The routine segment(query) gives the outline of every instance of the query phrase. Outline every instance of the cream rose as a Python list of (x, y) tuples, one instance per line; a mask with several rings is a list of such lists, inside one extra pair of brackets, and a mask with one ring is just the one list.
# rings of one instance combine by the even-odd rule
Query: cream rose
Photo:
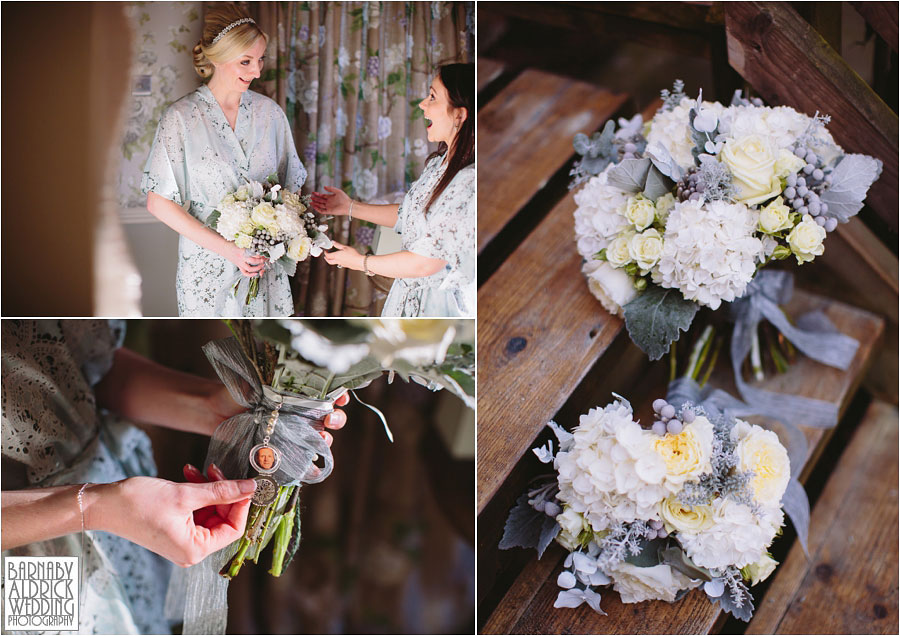
[(712, 454), (713, 426), (705, 416), (698, 416), (692, 423), (685, 425), (681, 433), (658, 436), (652, 442), (653, 449), (663, 459), (666, 470), (665, 486), (673, 494), (680, 490), (685, 481), (697, 479), (701, 475), (712, 471), (711, 460)]
[(251, 213), (251, 220), (258, 226), (264, 227), (271, 232), (277, 231), (277, 224), (276, 211), (270, 202), (262, 202), (253, 209)]
[(241, 233), (236, 236), (235, 241), (236, 246), (242, 249), (246, 249), (250, 247), (252, 243), (252, 238), (249, 234)]
[(707, 505), (686, 506), (680, 502), (676, 496), (672, 495), (661, 503), (659, 513), (665, 525), (667, 531), (691, 532), (695, 533), (709, 528), (713, 522), (713, 509)]
[(667, 565), (662, 564), (650, 567), (640, 567), (629, 563), (624, 560), (610, 567), (606, 573), (613, 579), (613, 587), (620, 595), (623, 603), (636, 603), (648, 600), (663, 600), (669, 602), (674, 602), (679, 590), (695, 588), (700, 583), (693, 581), (683, 574)]
[(634, 233), (626, 232), (610, 242), (606, 249), (606, 259), (612, 267), (617, 268), (623, 267), (631, 261), (629, 246), (630, 241)]
[(564, 512), (557, 516), (555, 519), (562, 529), (570, 535), (577, 538), (586, 527), (591, 527), (586, 525), (584, 518), (581, 514), (567, 505)]
[(311, 247), (311, 240), (305, 236), (301, 236), (289, 241), (287, 252), (288, 257), (296, 261), (303, 261), (308, 257)]
[(625, 217), (638, 231), (642, 231), (652, 224), (656, 215), (656, 208), (652, 201), (645, 198), (641, 195), (629, 198), (625, 211)]
[(250, 193), (250, 189), (248, 185), (242, 185), (235, 191), (234, 195), (234, 199), (238, 201), (246, 201), (249, 197)]
[(781, 192), (781, 183), (775, 172), (775, 156), (768, 141), (762, 135), (753, 134), (737, 139), (728, 139), (719, 155), (722, 162), (726, 164), (732, 173), (733, 181), (738, 193), (737, 201), (749, 205), (754, 205), (775, 196)]
[(621, 269), (614, 269), (608, 262), (594, 260), (586, 262), (582, 269), (587, 278), (589, 289), (594, 296), (600, 301), (604, 308), (612, 314), (623, 316), (623, 307), (635, 297), (637, 293), (634, 287), (632, 278)]
[(282, 192), (282, 197), (284, 205), (298, 213), (304, 213), (308, 208), (302, 203), (300, 195), (284, 190)]
[(778, 564), (767, 552), (760, 560), (745, 567), (740, 569), (744, 578), (750, 580), (750, 585), (753, 586), (767, 579), (776, 568)]
[(664, 225), (668, 217), (669, 213), (675, 205), (676, 201), (674, 196), (672, 193), (668, 193), (657, 200), (655, 206), (658, 220)]
[(761, 231), (767, 234), (774, 234), (792, 226), (791, 213), (791, 209), (784, 204), (783, 198), (780, 196), (760, 210), (758, 225)]
[(756, 500), (765, 506), (778, 507), (790, 479), (790, 463), (786, 449), (780, 442), (776, 433), (740, 421), (733, 430), (734, 436), (740, 439), (736, 447), (736, 453), (739, 461), (738, 466), (741, 471), (754, 473), (751, 483)]
[(799, 264), (813, 260), (815, 256), (823, 255), (824, 251), (823, 242), (826, 236), (826, 230), (815, 222), (811, 215), (804, 215), (802, 219), (787, 236), (787, 241)]
[(658, 230), (651, 228), (639, 234), (635, 234), (628, 243), (628, 249), (630, 258), (636, 262), (643, 272), (649, 271), (658, 261), (662, 253), (663, 247), (663, 240)]
[(796, 173), (804, 167), (806, 162), (798, 157), (792, 152), (786, 149), (780, 149), (775, 164), (775, 175), (780, 178), (784, 178), (793, 173)]

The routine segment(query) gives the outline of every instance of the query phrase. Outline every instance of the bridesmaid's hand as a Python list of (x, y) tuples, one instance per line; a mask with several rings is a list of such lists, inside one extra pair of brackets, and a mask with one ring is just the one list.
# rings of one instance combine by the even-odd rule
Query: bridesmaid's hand
[(324, 253), (324, 259), (329, 264), (356, 270), (363, 271), (364, 256), (355, 249), (332, 240), (334, 251)]
[(315, 192), (311, 193), (311, 204), (314, 209), (321, 214), (325, 214), (338, 216), (343, 215), (348, 215), (350, 210), (350, 197), (340, 189), (328, 186), (323, 186), (330, 194)]
[(225, 253), (221, 255), (240, 269), (241, 274), (247, 277), (254, 277), (261, 276), (265, 270), (266, 257), (257, 255), (248, 255), (243, 248), (239, 248), (234, 242), (227, 242)]

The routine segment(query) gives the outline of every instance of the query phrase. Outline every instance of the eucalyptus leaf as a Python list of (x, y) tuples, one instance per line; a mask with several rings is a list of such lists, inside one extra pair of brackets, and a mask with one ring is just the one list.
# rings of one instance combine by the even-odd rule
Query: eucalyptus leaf
[(697, 303), (684, 299), (678, 290), (652, 285), (624, 306), (626, 327), (633, 342), (647, 354), (650, 360), (658, 360), (668, 351), (672, 342), (679, 339), (681, 331), (687, 331), (699, 307)]
[(645, 186), (643, 190), (643, 195), (652, 201), (656, 201), (659, 198), (670, 192), (674, 186), (674, 182), (658, 170), (655, 165), (651, 165), (647, 177)]
[(696, 566), (678, 545), (670, 545), (659, 552), (660, 562), (668, 565), (677, 570), (689, 578), (696, 580), (710, 581), (713, 577), (707, 569)]
[(820, 200), (828, 205), (827, 212), (823, 213), (824, 216), (838, 219), (839, 222), (845, 222), (858, 213), (863, 206), (868, 190), (874, 181), (879, 178), (882, 170), (882, 161), (867, 155), (851, 154), (843, 157), (831, 173), (832, 185), (820, 195)]
[[(528, 502), (529, 497), (526, 492), (518, 498), (505, 523), (503, 535), (498, 545), (499, 549), (508, 549), (517, 547), (538, 549), (540, 556), (559, 531), (559, 525), (554, 519), (545, 514), (534, 509)], [(552, 533), (550, 540), (546, 538)]]
[(651, 165), (651, 161), (648, 157), (639, 159), (625, 159), (613, 168), (607, 174), (607, 180), (608, 184), (616, 187), (626, 192), (635, 194), (641, 192), (644, 188)]
[(660, 553), (666, 546), (668, 539), (657, 538), (650, 540), (641, 540), (641, 552), (636, 555), (629, 555), (624, 559), (628, 563), (640, 567), (652, 567), (660, 564)]
[(646, 147), (646, 152), (654, 166), (664, 175), (670, 178), (674, 182), (679, 181), (683, 175), (680, 167), (665, 147), (659, 143), (655, 143)]
[(217, 229), (218, 220), (219, 220), (221, 216), (221, 212), (218, 210), (214, 210), (207, 218), (206, 222), (207, 226), (213, 229)]

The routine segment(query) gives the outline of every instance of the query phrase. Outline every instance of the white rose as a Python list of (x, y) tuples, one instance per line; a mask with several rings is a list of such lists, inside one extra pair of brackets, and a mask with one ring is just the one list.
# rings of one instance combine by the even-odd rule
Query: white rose
[(668, 532), (676, 531), (697, 532), (707, 529), (712, 525), (713, 512), (711, 507), (707, 505), (686, 506), (680, 502), (676, 496), (672, 495), (661, 503), (659, 512)]
[(652, 224), (656, 215), (656, 209), (653, 202), (640, 195), (636, 197), (629, 198), (625, 211), (625, 217), (638, 231), (642, 231)]
[(287, 254), (290, 259), (300, 262), (306, 259), (310, 252), (312, 242), (308, 237), (303, 236), (292, 239), (288, 245)]
[(606, 249), (606, 259), (612, 267), (617, 268), (623, 267), (631, 261), (631, 257), (629, 249), (629, 244), (631, 239), (634, 234), (630, 232), (626, 232), (610, 242)]
[(649, 271), (658, 261), (662, 253), (663, 247), (663, 240), (658, 230), (654, 229), (649, 229), (639, 234), (634, 235), (628, 243), (628, 250), (630, 258), (636, 262), (643, 272)]
[(742, 568), (741, 572), (745, 579), (749, 579), (751, 587), (767, 579), (776, 568), (778, 564), (767, 552), (759, 561)]
[(250, 190), (249, 186), (245, 184), (241, 186), (236, 190), (234, 194), (234, 198), (238, 201), (245, 201), (249, 198)]
[(685, 425), (681, 433), (674, 435), (654, 436), (652, 444), (654, 451), (665, 463), (665, 485), (672, 494), (678, 492), (686, 481), (698, 480), (702, 474), (712, 472), (711, 458), (714, 433), (712, 424), (705, 416), (697, 416), (692, 423)]
[(601, 303), (606, 310), (615, 315), (623, 316), (623, 307), (635, 297), (637, 293), (634, 287), (632, 278), (622, 270), (613, 268), (608, 262), (593, 260), (585, 263), (582, 269), (587, 278), (590, 291)]
[(583, 516), (570, 507), (566, 506), (565, 511), (556, 517), (557, 523), (561, 526), (562, 530), (577, 538), (585, 528), (585, 524)]
[(568, 551), (571, 552), (575, 551), (580, 546), (576, 535), (573, 535), (563, 529), (556, 535), (555, 540)]
[(236, 236), (235, 241), (236, 246), (242, 249), (246, 249), (250, 247), (252, 243), (252, 237), (245, 233), (241, 233)]
[(802, 219), (787, 236), (787, 240), (799, 264), (813, 260), (815, 256), (823, 255), (824, 251), (823, 242), (826, 236), (826, 230), (815, 222), (811, 215), (804, 215)]
[(277, 217), (275, 208), (268, 202), (263, 202), (256, 206), (251, 213), (251, 219), (256, 225), (264, 228), (272, 232), (277, 232), (278, 229), (276, 219)]
[(734, 428), (740, 433), (747, 431), (741, 437), (735, 451), (739, 460), (738, 466), (741, 471), (754, 473), (751, 483), (756, 500), (764, 506), (779, 507), (790, 478), (790, 464), (787, 452), (775, 433), (757, 426), (749, 425), (749, 430), (741, 425)]
[(760, 210), (759, 221), (758, 225), (760, 230), (767, 234), (774, 234), (792, 226), (791, 213), (791, 209), (784, 204), (783, 198), (780, 195), (766, 206)]
[(657, 199), (655, 206), (656, 208), (657, 217), (662, 224), (665, 224), (668, 214), (675, 205), (676, 201), (674, 196), (672, 193), (668, 193)]
[(775, 164), (775, 174), (780, 178), (784, 178), (793, 173), (796, 173), (804, 167), (806, 163), (803, 159), (801, 159), (792, 152), (786, 149), (780, 149)]
[(728, 139), (719, 155), (722, 162), (726, 164), (732, 173), (734, 184), (738, 192), (737, 201), (749, 205), (759, 203), (775, 196), (781, 192), (781, 183), (775, 172), (775, 156), (769, 143), (765, 137), (757, 134), (752, 134), (738, 139)]
[(695, 588), (700, 583), (693, 581), (683, 574), (667, 565), (662, 564), (650, 567), (640, 567), (629, 563), (625, 561), (621, 561), (608, 569), (607, 574), (613, 578), (613, 587), (620, 595), (623, 603), (636, 603), (648, 600), (661, 600), (669, 602), (674, 602), (679, 590)]

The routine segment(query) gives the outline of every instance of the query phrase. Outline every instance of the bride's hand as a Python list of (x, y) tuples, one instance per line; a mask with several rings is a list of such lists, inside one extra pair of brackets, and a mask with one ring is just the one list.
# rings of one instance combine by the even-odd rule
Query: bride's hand
[(363, 271), (364, 256), (355, 249), (332, 240), (334, 251), (324, 253), (323, 257), (328, 264)]
[(349, 214), (350, 206), (350, 197), (340, 189), (328, 186), (323, 186), (330, 194), (315, 192), (311, 193), (311, 204), (314, 209), (321, 214), (325, 214), (337, 216)]
[(233, 242), (228, 242), (225, 252), (222, 256), (239, 268), (242, 275), (249, 277), (261, 276), (265, 270), (266, 257), (262, 256), (248, 254), (244, 249), (240, 248)]
[(140, 545), (184, 567), (198, 563), (210, 554), (230, 544), (242, 536), (255, 486), (254, 480), (218, 480), (207, 483), (176, 483), (156, 478), (134, 477), (118, 482), (93, 486), (85, 491), (85, 526), (89, 529), (111, 532)]

